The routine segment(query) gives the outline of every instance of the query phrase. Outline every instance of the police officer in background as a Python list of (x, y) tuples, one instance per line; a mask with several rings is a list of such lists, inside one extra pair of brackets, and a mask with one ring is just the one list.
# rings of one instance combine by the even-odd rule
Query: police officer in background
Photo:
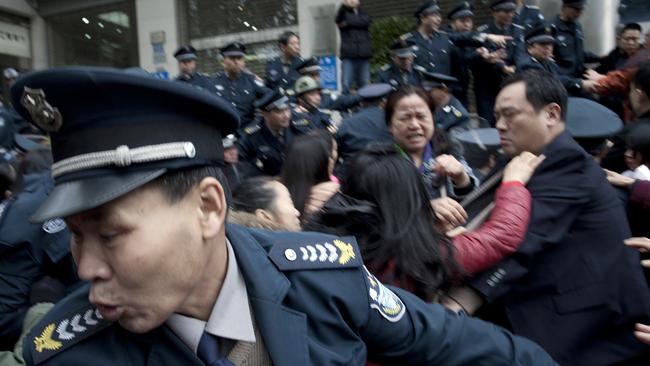
[(423, 78), (422, 86), (430, 95), (435, 107), (435, 112), (433, 118), (437, 128), (443, 129), (448, 132), (454, 130), (466, 128), (470, 120), (469, 113), (459, 100), (452, 95), (449, 89), (448, 85), (459, 81), (455, 78), (447, 75), (425, 71), (421, 73)]
[(512, 22), (519, 25), (523, 27), (525, 31), (528, 31), (539, 26), (543, 23), (545, 19), (538, 6), (534, 5), (529, 5), (525, 4), (525, 0), (517, 0), (517, 5), (515, 17)]
[(393, 89), (392, 85), (383, 83), (385, 84), (371, 84), (359, 89), (358, 94), (362, 99), (361, 106), (361, 110), (343, 120), (336, 134), (336, 139), (338, 144), (339, 164), (336, 170), (336, 176), (344, 176), (345, 168), (354, 155), (365, 148), (371, 143), (391, 143), (393, 139), (385, 121), (384, 109), (386, 98)]
[[(341, 95), (336, 92), (326, 88), (321, 88), (320, 94), (321, 96), (321, 100), (319, 108), (326, 110), (347, 111), (357, 106), (360, 100), (357, 95)], [(320, 83), (320, 73), (321, 69), (318, 57), (310, 57), (299, 63), (296, 67), (300, 76), (309, 76), (317, 82)], [(292, 90), (288, 93), (291, 97), (295, 97), (295, 90)]]
[[(290, 233), (255, 230), (225, 223), (229, 204), (227, 185), (220, 168), (223, 163), (222, 136), (236, 131), (238, 114), (223, 100), (180, 85), (106, 69), (72, 68), (39, 72), (19, 80), (11, 95), (18, 102), (26, 90), (41, 90), (44, 99), (26, 98), (21, 114), (34, 117), (50, 129), (55, 158), (53, 176), (57, 182), (49, 198), (31, 218), (38, 222), (62, 216), (73, 234), (71, 248), (81, 279), (89, 284), (59, 302), (26, 336), (23, 354), (26, 365), (149, 365), (364, 365), (367, 361), (385, 364), (550, 366), (556, 364), (539, 346), (493, 325), (425, 303), (411, 293), (383, 285), (365, 267), (355, 238), (303, 232)], [(86, 97), (81, 109), (77, 97), (70, 97), (69, 88)], [(109, 126), (113, 134), (101, 133)], [(116, 103), (130, 108), (113, 108)], [(52, 114), (37, 113), (44, 108)]]
[(292, 121), (301, 125), (311, 126), (314, 128), (324, 128), (329, 129), (333, 133), (336, 129), (336, 125), (329, 114), (318, 108), (321, 104), (322, 87), (316, 80), (308, 76), (302, 76), (295, 82), (294, 90), (297, 104), (292, 110)]
[(277, 90), (284, 94), (288, 89), (292, 88), (295, 82), (300, 75), (297, 70), (297, 67), (303, 60), (300, 55), (300, 39), (297, 34), (291, 31), (286, 31), (279, 36), (278, 43), (280, 54), (278, 57), (267, 62), (265, 71), (266, 77), (266, 86), (273, 90)]
[[(452, 53), (451, 75), (454, 75), (459, 81), (459, 87), (453, 89), (454, 96), (467, 108), (469, 105), (468, 91), (471, 78), (470, 69), (471, 58), (478, 52), (473, 48), (465, 47), (456, 52)], [(474, 15), (473, 6), (467, 1), (461, 1), (446, 15), (449, 23), (449, 33), (456, 33), (472, 32), (474, 27), (474, 23), (473, 19)], [(487, 51), (486, 49), (483, 54)]]
[(214, 84), (212, 80), (209, 76), (197, 71), (197, 58), (196, 49), (190, 45), (183, 45), (174, 53), (174, 57), (177, 59), (179, 68), (179, 74), (175, 79), (175, 81), (185, 82), (208, 91), (210, 92), (214, 92)]
[(384, 65), (378, 73), (376, 79), (378, 83), (383, 83), (390, 84), (395, 89), (403, 85), (412, 85), (421, 86), (420, 74), (414, 69), (413, 64), (415, 56), (414, 49), (415, 41), (411, 39), (398, 38), (391, 46), (392, 65)]
[(552, 24), (543, 23), (536, 28), (530, 30), (526, 33), (525, 38), (528, 56), (522, 64), (518, 65), (518, 70), (535, 69), (541, 69), (547, 71), (558, 78), (562, 83), (570, 94), (579, 95), (582, 90), (582, 81), (581, 79), (561, 74), (558, 66), (553, 59), (553, 53), (554, 47), (557, 42), (557, 28)]
[(278, 91), (268, 93), (256, 102), (256, 106), (263, 118), (254, 125), (244, 128), (241, 139), (237, 143), (240, 155), (239, 164), (239, 169), (244, 177), (263, 175), (274, 176), (280, 174), (287, 148), (293, 140), (295, 136), (304, 134), (315, 127), (308, 120), (292, 121), (288, 97), (283, 95)]
[(270, 90), (264, 86), (262, 79), (246, 70), (246, 65), (245, 61), (246, 49), (242, 43), (231, 43), (220, 49), (220, 52), (223, 58), (223, 71), (216, 74), (214, 78), (214, 91), (218, 96), (222, 97), (232, 104), (238, 110), (242, 127), (246, 126), (253, 121), (255, 109), (254, 104), (255, 100), (266, 94)]
[(477, 31), (510, 36), (512, 39), (503, 50), (493, 46), (486, 47), (491, 52), (502, 52), (499, 60), (489, 60), (482, 57), (474, 57), (472, 64), (472, 69), (475, 82), (474, 88), (477, 104), (477, 111), (480, 116), (494, 124), (493, 108), (496, 97), (500, 89), (500, 85), (505, 77), (514, 73), (517, 64), (522, 62), (526, 55), (523, 43), (523, 27), (513, 23), (517, 5), (515, 0), (496, 0), (491, 2), (490, 7), (494, 21), (478, 27)]
[(596, 55), (592, 53), (584, 51), (584, 36), (581, 25), (577, 21), (583, 11), (586, 0), (563, 0), (563, 4), (560, 13), (553, 22), (557, 29), (557, 46), (554, 50), (554, 59), (560, 69), (560, 74), (575, 78), (582, 78), (586, 70), (585, 63), (597, 62), (601, 59)]

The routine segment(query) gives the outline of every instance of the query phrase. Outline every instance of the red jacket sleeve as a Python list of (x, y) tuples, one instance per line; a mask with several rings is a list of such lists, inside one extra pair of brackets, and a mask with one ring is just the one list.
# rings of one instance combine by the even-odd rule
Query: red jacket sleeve
[(606, 77), (598, 81), (596, 85), (596, 92), (600, 95), (609, 95), (616, 94), (627, 95), (630, 84), (637, 70), (636, 68), (629, 68), (631, 69), (618, 70), (612, 71), (606, 74)]
[(456, 250), (456, 258), (461, 266), (471, 275), (491, 267), (499, 262), (506, 256), (515, 252), (525, 237), (530, 219), (531, 205), (531, 194), (523, 185), (503, 185), (496, 191), (495, 200), (495, 207), (487, 221), (478, 229), (453, 238), (453, 243)]

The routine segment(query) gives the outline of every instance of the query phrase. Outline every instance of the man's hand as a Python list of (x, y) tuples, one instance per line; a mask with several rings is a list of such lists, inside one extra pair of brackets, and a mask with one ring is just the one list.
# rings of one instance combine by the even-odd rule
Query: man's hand
[(448, 197), (444, 197), (431, 200), (430, 202), (437, 218), (444, 227), (451, 228), (462, 225), (466, 222), (468, 216), (463, 207), (456, 201)]
[(593, 80), (588, 80), (588, 79), (582, 81), (582, 88), (585, 92), (590, 93), (596, 93), (596, 88), (598, 84), (598, 82)]
[(441, 305), (453, 311), (458, 312), (462, 310), (466, 312), (469, 316), (473, 314), (483, 305), (483, 300), (477, 292), (468, 286), (459, 287), (453, 288), (448, 292), (446, 296), (443, 296), (440, 301)]
[(597, 82), (606, 77), (606, 75), (601, 74), (591, 69), (587, 69), (584, 74), (584, 79), (592, 81)]
[(625, 188), (631, 186), (635, 181), (633, 178), (627, 177), (615, 172), (605, 169), (603, 169), (607, 175), (607, 179), (612, 186), (623, 187)]
[(512, 40), (513, 38), (510, 36), (491, 34), (487, 34), (487, 35), (486, 39), (500, 47), (505, 47), (507, 44), (507, 42)]
[(516, 71), (516, 67), (514, 66), (504, 66), (502, 69), (503, 72), (507, 75), (511, 75), (515, 73)]
[[(650, 253), (650, 239), (646, 237), (633, 237), (628, 239), (624, 240), (624, 244), (630, 247), (634, 248), (638, 250), (642, 253)], [(642, 260), (641, 263), (642, 267), (650, 268), (650, 260)]]

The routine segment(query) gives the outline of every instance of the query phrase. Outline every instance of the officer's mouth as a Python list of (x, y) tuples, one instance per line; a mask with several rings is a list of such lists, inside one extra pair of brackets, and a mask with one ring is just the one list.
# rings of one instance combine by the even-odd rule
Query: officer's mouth
[(104, 305), (99, 304), (95, 304), (100, 313), (104, 319), (113, 322), (118, 320), (122, 316), (124, 312), (124, 308), (120, 306)]

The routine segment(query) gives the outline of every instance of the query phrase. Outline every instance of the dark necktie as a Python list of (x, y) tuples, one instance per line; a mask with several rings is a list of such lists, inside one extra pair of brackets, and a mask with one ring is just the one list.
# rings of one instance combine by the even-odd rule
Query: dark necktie
[(234, 364), (232, 363), (225, 357), (220, 356), (219, 351), (219, 346), (217, 337), (206, 332), (204, 332), (201, 338), (198, 346), (197, 353), (198, 358), (204, 362), (208, 366), (234, 366)]

